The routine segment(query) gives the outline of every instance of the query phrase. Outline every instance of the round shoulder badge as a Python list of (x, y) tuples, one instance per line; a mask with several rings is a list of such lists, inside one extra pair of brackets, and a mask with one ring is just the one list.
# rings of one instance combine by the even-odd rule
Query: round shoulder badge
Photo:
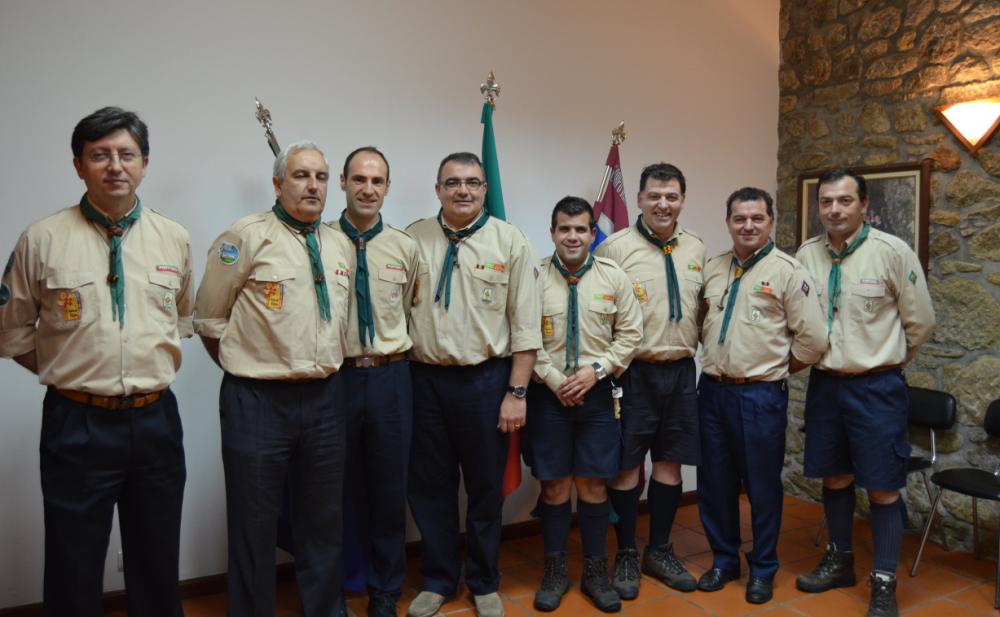
[(219, 258), (222, 263), (226, 265), (232, 265), (236, 263), (241, 255), (235, 244), (228, 242), (221, 242), (219, 248)]

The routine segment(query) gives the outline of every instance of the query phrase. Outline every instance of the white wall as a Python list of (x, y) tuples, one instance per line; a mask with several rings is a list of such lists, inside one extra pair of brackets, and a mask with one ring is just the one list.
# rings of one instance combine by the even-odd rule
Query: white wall
[[(688, 177), (688, 199), (682, 222), (702, 235), (712, 253), (727, 246), (722, 207), (729, 192), (748, 183), (774, 190), (777, 144), (778, 0), (509, 1), (505, 2), (397, 1), (357, 3), (342, 0), (274, 2), (0, 0), (0, 214), (0, 251), (10, 250), (26, 224), (76, 201), (84, 189), (72, 170), (69, 137), (76, 120), (100, 106), (115, 104), (139, 111), (150, 127), (152, 149), (147, 177), (140, 190), (144, 203), (184, 223), (192, 233), (199, 275), (210, 241), (236, 217), (271, 206), (270, 153), (252, 113), (255, 94), (272, 110), (279, 141), (310, 138), (324, 146), (336, 168), (352, 147), (373, 143), (388, 153), (393, 181), (384, 214), (397, 227), (437, 211), (432, 185), (438, 160), (454, 150), (480, 150), (480, 83), (492, 67), (502, 86), (495, 122), (509, 220), (523, 228), (541, 256), (552, 251), (546, 232), (552, 204), (566, 193), (595, 198), (613, 125), (624, 118), (630, 135), (621, 152), (632, 213), (640, 167), (662, 159), (679, 165)], [(43, 388), (12, 362), (0, 362), (0, 607), (40, 601), (43, 541), (37, 446)], [(224, 500), (216, 401), (220, 373), (195, 341), (186, 341), (184, 365), (175, 384), (185, 425), (188, 469), (182, 539), (182, 579), (212, 574), (225, 570)], [(524, 519), (538, 491), (530, 479), (506, 505), (506, 521)], [(115, 531), (108, 559), (107, 589), (123, 586), (114, 561), (120, 545)], [(340, 191), (331, 188), (328, 216), (335, 216), (343, 206)]]

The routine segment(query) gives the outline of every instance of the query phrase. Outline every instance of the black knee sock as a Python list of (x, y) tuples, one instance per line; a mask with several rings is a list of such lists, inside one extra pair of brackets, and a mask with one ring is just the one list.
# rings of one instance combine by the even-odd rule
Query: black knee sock
[(852, 551), (853, 523), (853, 517), (855, 506), (855, 486), (853, 482), (849, 486), (839, 489), (823, 488), (823, 505), (829, 533), (829, 543), (833, 545), (837, 551)]
[(658, 548), (667, 544), (675, 516), (680, 503), (682, 492), (682, 484), (668, 485), (651, 479), (648, 492), (649, 516), (649, 546)]
[(564, 554), (566, 550), (567, 537), (569, 532), (571, 520), (571, 505), (568, 500), (561, 504), (548, 504), (543, 502), (539, 503), (538, 510), (541, 517), (541, 524), (543, 539), (543, 543), (545, 555)]
[(901, 499), (887, 505), (883, 505), (872, 502), (870, 509), (870, 518), (874, 551), (873, 569), (880, 572), (895, 575), (900, 551), (903, 528), (900, 507)]
[(606, 558), (606, 538), (610, 508), (608, 500), (597, 503), (591, 503), (578, 499), (577, 504), (578, 521), (583, 547), (583, 556)]
[(636, 522), (640, 492), (640, 488), (638, 485), (631, 490), (618, 490), (609, 488), (608, 492), (611, 504), (617, 514), (618, 520), (615, 527), (618, 549), (636, 548)]

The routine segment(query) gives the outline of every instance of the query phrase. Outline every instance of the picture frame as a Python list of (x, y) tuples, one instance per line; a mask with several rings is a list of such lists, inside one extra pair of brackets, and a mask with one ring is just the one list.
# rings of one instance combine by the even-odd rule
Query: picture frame
[[(896, 236), (908, 244), (917, 254), (926, 274), (928, 267), (929, 202), (930, 182), (933, 160), (925, 159), (918, 162), (897, 163), (878, 166), (856, 167), (850, 170), (865, 178), (869, 199), (866, 221), (876, 228)], [(798, 181), (798, 193), (795, 232), (795, 247), (799, 247), (806, 239), (824, 233), (818, 214), (818, 180), (828, 169), (800, 174)]]

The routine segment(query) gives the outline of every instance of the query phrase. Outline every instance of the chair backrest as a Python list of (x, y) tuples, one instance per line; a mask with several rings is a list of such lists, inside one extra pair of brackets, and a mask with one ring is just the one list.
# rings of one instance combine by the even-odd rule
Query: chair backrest
[(990, 403), (984, 419), (984, 428), (989, 435), (995, 437), (1000, 437), (1000, 398)]
[[(948, 393), (920, 387), (908, 386), (909, 397), (908, 422), (911, 424), (936, 430), (949, 430), (956, 421), (957, 407), (955, 398)], [(1000, 431), (1000, 414), (997, 418), (997, 427)]]

